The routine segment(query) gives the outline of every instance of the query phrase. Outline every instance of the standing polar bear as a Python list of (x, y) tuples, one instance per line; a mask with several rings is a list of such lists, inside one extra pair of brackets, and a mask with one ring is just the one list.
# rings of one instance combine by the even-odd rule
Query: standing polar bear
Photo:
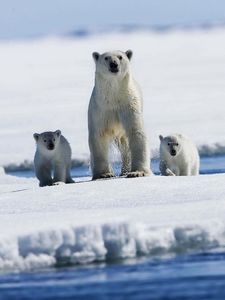
[(91, 166), (94, 179), (113, 177), (112, 169), (109, 163), (108, 155), (109, 153), (109, 146), (111, 142), (115, 142), (118, 147), (121, 154), (122, 164), (121, 175), (125, 175), (132, 177), (146, 176), (150, 174), (150, 156), (143, 124), (142, 103), (142, 96), (139, 87), (133, 78), (130, 68), (130, 60), (132, 56), (132, 50), (125, 51), (127, 52), (115, 51), (100, 54), (94, 51), (93, 56), (96, 65), (95, 80), (95, 85), (90, 100), (88, 112), (89, 145), (91, 156)]
[[(44, 186), (56, 184), (59, 182), (70, 183), (74, 183), (73, 179), (72, 179), (70, 174), (71, 160), (71, 149), (69, 143), (63, 135), (61, 135), (61, 130), (57, 130), (54, 132), (49, 131), (41, 133), (34, 133), (33, 137), (35, 138), (37, 148), (36, 149), (34, 160), (35, 173), (40, 182), (39, 186), (43, 187)], [(51, 177), (53, 172), (53, 178)]]
[(175, 134), (164, 137), (161, 135), (159, 136), (160, 140), (160, 170), (162, 175), (167, 176), (178, 176), (199, 175), (199, 156), (198, 151), (196, 147), (190, 139), (183, 135), (179, 134)]

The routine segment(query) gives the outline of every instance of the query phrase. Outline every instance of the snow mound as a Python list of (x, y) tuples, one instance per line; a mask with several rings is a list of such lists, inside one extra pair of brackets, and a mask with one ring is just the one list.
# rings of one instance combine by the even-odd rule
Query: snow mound
[(119, 179), (92, 181), (88, 178), (83, 182), (73, 184), (50, 187), (40, 188), (36, 179), (18, 178), (3, 174), (1, 178), (0, 193), (1, 197), (0, 214), (0, 271), (22, 271), (63, 265), (84, 264), (101, 261), (109, 261), (124, 258), (132, 258), (144, 255), (160, 257), (193, 251), (201, 251), (223, 247), (225, 243), (225, 219), (224, 174), (183, 177), (171, 177), (153, 176), (144, 178), (130, 179), (123, 178)]
[(0, 243), (0, 271), (18, 270), (22, 271), (27, 270), (60, 265), (66, 265), (83, 264), (102, 261), (109, 261), (124, 258), (132, 258), (144, 255), (156, 256), (177, 254), (192, 251), (207, 250), (212, 248), (224, 246), (225, 242), (225, 224), (213, 224), (213, 227), (209, 226), (189, 226), (153, 228), (146, 224), (138, 224), (126, 223), (110, 224), (100, 225), (90, 225), (79, 227), (73, 227), (57, 230), (42, 231), (27, 235), (21, 236), (12, 240), (2, 240)]

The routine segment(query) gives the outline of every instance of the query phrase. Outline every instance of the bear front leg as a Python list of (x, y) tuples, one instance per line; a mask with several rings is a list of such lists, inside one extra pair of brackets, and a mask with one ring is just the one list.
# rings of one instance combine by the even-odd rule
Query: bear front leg
[(192, 167), (190, 175), (194, 176), (199, 175), (199, 164), (197, 164), (193, 167)]
[(75, 182), (72, 178), (70, 172), (70, 166), (67, 170), (66, 175), (67, 173), (66, 178), (66, 183), (75, 183)]
[(109, 178), (114, 176), (111, 168), (108, 161), (109, 141), (109, 139), (103, 136), (99, 135), (95, 136), (91, 134), (89, 134), (89, 146), (91, 154), (91, 162), (92, 176), (92, 180), (94, 180), (104, 178)]
[(54, 174), (53, 183), (56, 184), (60, 182), (62, 182), (66, 183), (66, 168), (64, 164), (62, 163), (57, 163), (56, 165), (55, 163), (54, 170)]
[(132, 160), (131, 168), (131, 172), (128, 172), (127, 177), (139, 177), (148, 176), (151, 174), (150, 171), (148, 158), (150, 157), (148, 154), (147, 143), (146, 138), (143, 132), (137, 132), (132, 134), (132, 137), (130, 142), (131, 146), (130, 145), (131, 153), (131, 162)]
[(160, 161), (160, 171), (162, 176), (177, 176), (169, 169), (164, 161)]
[(130, 152), (131, 152), (131, 170), (132, 171), (128, 172), (127, 177), (138, 177), (147, 176), (151, 175), (150, 166), (150, 162), (149, 158), (150, 158), (147, 140), (143, 128), (143, 121), (141, 120), (141, 116), (138, 112), (133, 114), (128, 114), (125, 118), (125, 123), (124, 121), (126, 131), (128, 136)]
[(192, 175), (191, 168), (190, 166), (185, 166), (187, 167), (183, 167), (180, 171), (180, 174), (178, 175), (183, 176), (191, 176)]
[(66, 183), (74, 183), (76, 182), (72, 179), (71, 174), (71, 161), (69, 161), (66, 166)]
[(50, 165), (46, 163), (47, 164), (43, 164), (35, 166), (35, 171), (36, 175), (39, 180), (39, 186), (42, 187), (46, 186), (50, 186), (54, 183), (53, 182), (51, 175), (51, 167)]

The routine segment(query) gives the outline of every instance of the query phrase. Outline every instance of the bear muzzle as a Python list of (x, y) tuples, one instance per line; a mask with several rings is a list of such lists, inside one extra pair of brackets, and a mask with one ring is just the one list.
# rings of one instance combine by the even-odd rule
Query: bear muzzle
[(114, 73), (118, 73), (119, 71), (119, 67), (117, 63), (118, 62), (113, 61), (115, 62), (110, 62), (109, 67), (110, 72)]
[(55, 146), (54, 145), (53, 143), (49, 143), (47, 146), (48, 151), (49, 150), (53, 150)]
[(172, 156), (176, 156), (176, 150), (172, 149), (170, 152), (170, 153)]

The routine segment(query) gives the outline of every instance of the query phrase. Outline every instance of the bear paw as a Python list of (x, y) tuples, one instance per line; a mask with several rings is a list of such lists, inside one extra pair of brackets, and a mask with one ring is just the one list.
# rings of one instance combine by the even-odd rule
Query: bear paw
[(66, 183), (62, 181), (58, 181), (53, 183), (54, 187), (56, 185), (62, 185)]
[(107, 173), (106, 173), (95, 175), (93, 176), (92, 180), (103, 179), (111, 178), (114, 177), (114, 174), (110, 172)]
[(166, 176), (177, 176), (169, 169), (167, 169), (166, 172)]
[(135, 171), (131, 172), (128, 172), (127, 174), (127, 178), (140, 177), (148, 176), (149, 174), (143, 171)]

